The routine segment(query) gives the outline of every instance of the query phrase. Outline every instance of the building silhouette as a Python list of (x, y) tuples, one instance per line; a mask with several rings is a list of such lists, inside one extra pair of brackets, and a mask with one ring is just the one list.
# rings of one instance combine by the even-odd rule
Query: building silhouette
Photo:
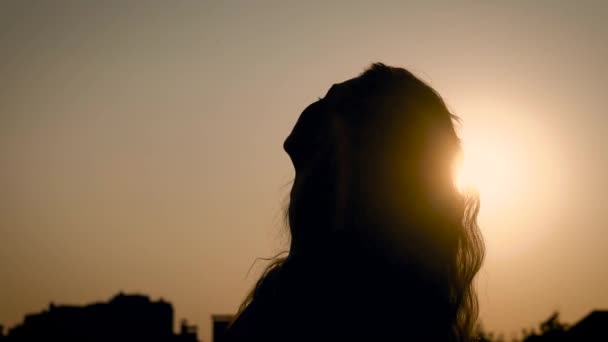
[(608, 341), (608, 311), (594, 310), (580, 321), (567, 330), (567, 341), (579, 341), (583, 342), (590, 341)]
[(174, 322), (174, 313), (172, 305), (164, 300), (152, 301), (147, 296), (139, 295), (127, 295), (120, 293), (107, 302), (95, 303), (83, 306), (58, 305), (50, 304), (48, 309), (39, 313), (26, 315), (23, 323), (10, 329), (7, 336), (0, 337), (2, 341), (10, 342), (33, 341), (62, 341), (66, 342), (77, 341), (105, 342), (110, 341), (189, 342), (198, 342), (196, 328), (183, 322), (179, 334), (175, 334), (173, 330)]
[(595, 310), (573, 325), (569, 327), (565, 324), (559, 321), (559, 313), (556, 312), (545, 321), (540, 324), (540, 333), (532, 332), (523, 338), (523, 342), (603, 342), (608, 341), (608, 311), (603, 311)]

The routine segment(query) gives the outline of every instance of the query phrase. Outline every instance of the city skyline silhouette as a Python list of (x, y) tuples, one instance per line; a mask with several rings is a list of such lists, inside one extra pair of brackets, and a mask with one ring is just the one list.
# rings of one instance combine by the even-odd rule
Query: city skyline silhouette
[(83, 305), (72, 305), (49, 303), (48, 308), (36, 313), (28, 313), (22, 322), (8, 329), (6, 335), (0, 330), (0, 339), (9, 342), (24, 342), (45, 340), (62, 341), (132, 341), (181, 342), (197, 342), (197, 327), (188, 325), (186, 320), (182, 320), (179, 329), (179, 333), (175, 333), (175, 327), (174, 310), (172, 304), (161, 298), (155, 302), (147, 296), (139, 294), (126, 294), (119, 292), (106, 302), (96, 302)]
[[(23, 321), (12, 327), (5, 327), (0, 323), (0, 341), (13, 342), (33, 341), (43, 339), (60, 339), (64, 341), (127, 341), (142, 340), (164, 342), (225, 342), (225, 332), (234, 319), (235, 314), (212, 314), (211, 319), (211, 337), (207, 341), (197, 338), (197, 327), (188, 325), (187, 319), (183, 319), (176, 325), (174, 310), (170, 302), (160, 298), (155, 301), (142, 294), (127, 294), (119, 292), (107, 301), (100, 301), (82, 305), (57, 304), (50, 302), (47, 308), (40, 311), (26, 314)], [(476, 336), (480, 342), (498, 342), (508, 340), (526, 342), (575, 342), (598, 341), (608, 338), (608, 310), (593, 310), (578, 321), (571, 323), (560, 321), (558, 312), (553, 313), (536, 327), (523, 327), (521, 334), (508, 336), (501, 332), (486, 331), (481, 321), (476, 329)]]

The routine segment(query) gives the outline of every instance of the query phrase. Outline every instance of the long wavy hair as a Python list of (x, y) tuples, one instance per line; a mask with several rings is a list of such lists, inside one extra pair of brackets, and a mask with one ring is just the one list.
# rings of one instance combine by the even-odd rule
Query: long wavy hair
[(319, 334), (353, 338), (373, 338), (386, 340), (469, 341), (479, 312), (473, 281), (482, 263), (485, 248), (476, 222), (480, 203), (476, 194), (459, 192), (453, 182), (453, 168), (462, 151), (455, 126), (459, 119), (451, 113), (437, 92), (407, 70), (376, 63), (356, 78), (332, 86), (325, 97), (313, 103), (304, 110), (284, 144), (296, 171), (287, 212), (291, 248), (285, 255), (274, 258), (242, 304), (228, 334), (234, 340), (298, 340), (314, 327), (309, 337)]

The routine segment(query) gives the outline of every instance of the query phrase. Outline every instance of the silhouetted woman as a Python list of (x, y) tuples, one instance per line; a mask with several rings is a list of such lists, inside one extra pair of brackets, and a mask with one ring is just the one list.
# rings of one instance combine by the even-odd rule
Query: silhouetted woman
[(274, 260), (246, 299), (227, 334), (228, 341), (468, 341), (477, 316), (477, 302), (472, 282), (481, 265), (484, 252), (482, 240), (476, 222), (478, 203), (476, 197), (463, 195), (453, 185), (453, 165), (460, 152), (460, 143), (454, 127), (455, 116), (451, 114), (437, 92), (406, 70), (376, 63), (360, 76), (331, 87), (326, 96), (305, 109), (284, 144), (296, 170), (288, 211), (291, 246), (286, 257)]

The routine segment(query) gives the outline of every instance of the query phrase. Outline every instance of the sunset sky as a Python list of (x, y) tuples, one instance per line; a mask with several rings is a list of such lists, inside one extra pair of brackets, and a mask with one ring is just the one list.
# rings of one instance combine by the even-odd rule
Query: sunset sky
[(566, 322), (576, 322), (594, 308), (608, 308), (608, 93), (608, 2), (604, 1), (377, 1), (237, 1), (14, 1), (0, 2), (0, 324), (10, 327), (21, 321), (25, 313), (43, 311), (50, 303), (79, 304), (108, 299), (119, 291), (143, 293), (173, 302), (177, 317), (198, 325), (203, 339), (209, 341), (211, 313), (233, 313), (265, 264), (260, 261), (247, 273), (256, 257), (270, 257), (287, 246), (282, 212), (294, 172), (281, 144), (302, 110), (336, 83), (354, 77), (375, 61), (408, 68), (439, 91), (453, 112), (463, 119), (460, 133), (464, 143), (466, 175), (481, 193), (480, 223), (487, 245), (487, 256), (478, 281), (482, 323), (489, 329), (510, 336), (533, 326), (558, 309)]

